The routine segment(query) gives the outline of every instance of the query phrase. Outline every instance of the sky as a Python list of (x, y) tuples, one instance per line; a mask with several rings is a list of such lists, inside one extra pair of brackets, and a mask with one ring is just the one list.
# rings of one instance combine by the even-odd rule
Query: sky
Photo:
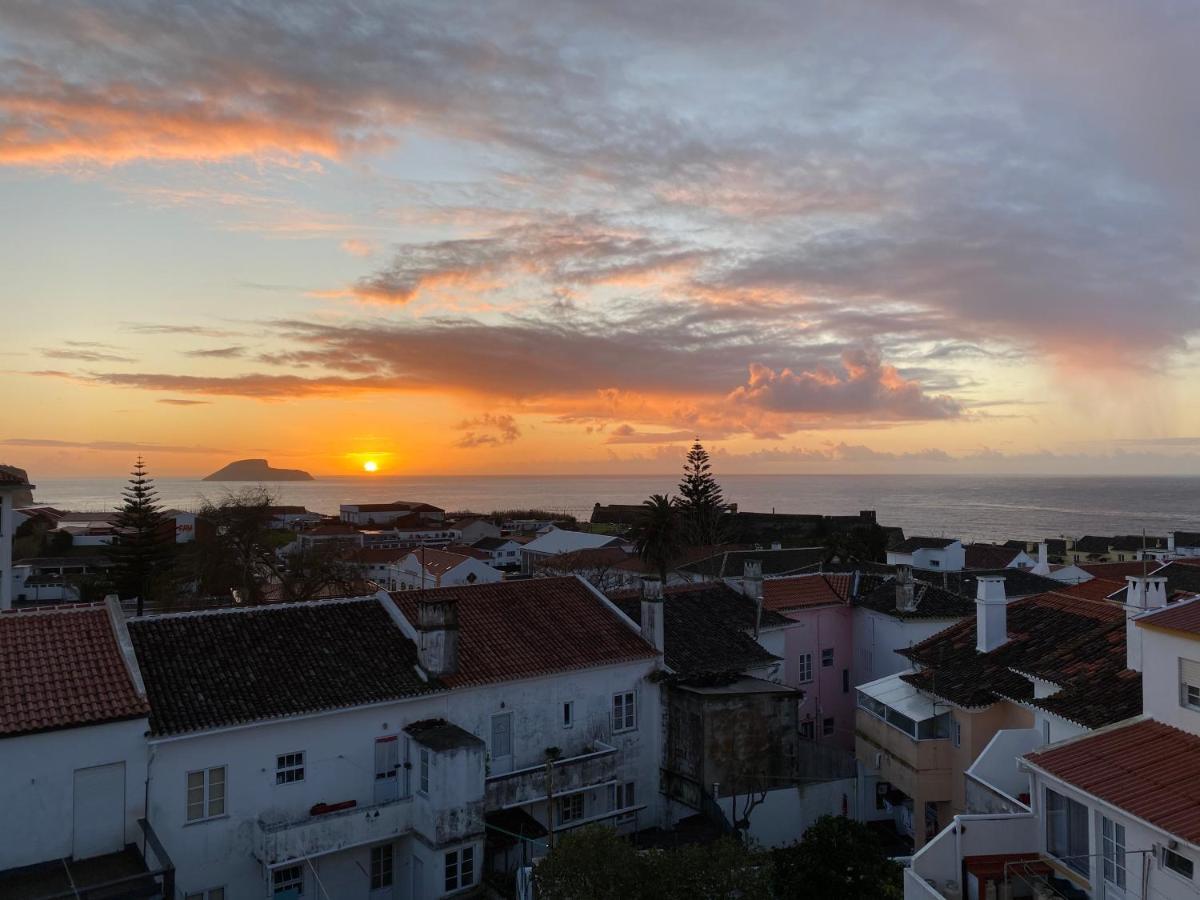
[(842, 0), (804, 3), (650, 2), (337, 3), (10, 2), (0, 5), (0, 367), (0, 459), (42, 477), (122, 474), (139, 453), (159, 476), (197, 476), (243, 456), (322, 474), (354, 474), (374, 460), (380, 474), (628, 473), (677, 471), (687, 444), (700, 436), (723, 472), (882, 472), (1200, 474), (1200, 408), (1197, 404), (1200, 250), (1200, 5), (1116, 0)]

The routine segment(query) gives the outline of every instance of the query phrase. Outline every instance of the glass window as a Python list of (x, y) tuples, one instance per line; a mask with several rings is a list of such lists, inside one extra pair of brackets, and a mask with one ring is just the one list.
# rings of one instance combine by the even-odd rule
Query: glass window
[(850, 670), (845, 668), (842, 671), (842, 689), (843, 693), (849, 693), (850, 689)]
[(430, 782), (431, 752), (428, 748), (421, 747), (419, 753), (419, 791), (423, 794), (429, 794)]
[(445, 854), (445, 866), (444, 870), (445, 878), (445, 891), (449, 892), (469, 887), (474, 883), (474, 872), (473, 847), (468, 846), (456, 851), (451, 851)]
[(565, 824), (582, 819), (584, 816), (584, 798), (582, 794), (576, 794), (561, 798), (558, 804), (559, 812), (559, 824)]
[(613, 696), (613, 722), (612, 731), (617, 732), (627, 731), (636, 728), (636, 705), (634, 692), (623, 692)]
[(812, 653), (801, 653), (798, 660), (799, 666), (798, 678), (800, 683), (806, 683), (812, 680)]
[(956, 719), (952, 717), (951, 720), (951, 732), (954, 747), (961, 747), (961, 723)]
[(1200, 710), (1200, 662), (1179, 658), (1180, 674), (1180, 700), (1181, 704), (1191, 709)]
[(304, 780), (304, 751), (277, 755), (276, 780), (277, 785), (292, 783)]
[(370, 855), (370, 889), (375, 890), (393, 886), (393, 848), (391, 844), (371, 848)]
[(821, 663), (822, 667), (832, 667), (834, 664), (834, 648), (824, 648), (822, 651), (822, 658)]
[(1103, 877), (1107, 882), (1123, 889), (1126, 885), (1125, 827), (1103, 816), (1102, 821), (1102, 837)]
[(916, 738), (916, 723), (910, 718), (889, 707), (885, 707), (886, 721), (891, 725), (907, 734), (911, 737)]
[(304, 893), (303, 866), (298, 864), (275, 869), (272, 875), (272, 882), (273, 894), (281, 894), (292, 890), (301, 897)]
[(562, 724), (564, 728), (571, 728), (573, 725), (574, 716), (573, 701), (568, 701), (563, 703), (562, 708)]
[(1192, 880), (1194, 873), (1194, 865), (1192, 861), (1178, 853), (1163, 846), (1162, 851), (1162, 860), (1164, 867), (1187, 879)]
[(186, 820), (190, 822), (223, 815), (225, 811), (225, 766), (187, 773), (186, 790)]
[(184, 895), (184, 900), (224, 900), (224, 887), (218, 887), (202, 891), (188, 893)]
[(822, 728), (822, 732), (823, 736), (830, 736), (834, 734), (835, 728), (835, 719), (832, 717), (828, 717), (823, 719)]
[(809, 740), (814, 740), (814, 722), (810, 720), (808, 721), (800, 722), (800, 737)]
[(1046, 789), (1046, 839), (1048, 852), (1070, 868), (1086, 877), (1089, 873), (1089, 862), (1088, 809), (1083, 805), (1052, 790)]

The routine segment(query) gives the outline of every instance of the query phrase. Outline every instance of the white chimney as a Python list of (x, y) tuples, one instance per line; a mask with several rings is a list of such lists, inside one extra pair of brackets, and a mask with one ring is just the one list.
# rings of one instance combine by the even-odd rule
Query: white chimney
[(989, 576), (978, 578), (976, 603), (977, 611), (977, 651), (983, 653), (989, 652), (1007, 643), (1007, 602), (1003, 577)]
[(1038, 544), (1038, 561), (1031, 571), (1035, 574), (1046, 576), (1050, 575), (1050, 570), (1048, 560), (1048, 547), (1047, 543), (1043, 541)]
[(908, 565), (897, 565), (895, 576), (895, 606), (897, 611), (904, 612), (914, 612), (916, 608), (912, 567)]
[(1136, 671), (1143, 671), (1142, 633), (1137, 626), (1133, 618), (1146, 611), (1166, 606), (1166, 576), (1127, 576), (1126, 611), (1126, 632), (1127, 668)]
[[(438, 678), (457, 672), (457, 646), (459, 632), (457, 618), (456, 600), (418, 599), (417, 604), (417, 617), (418, 655), (420, 665), (431, 677)], [(429, 592), (428, 596), (436, 592)]]
[(778, 551), (782, 549), (782, 546), (781, 542), (773, 542), (771, 545), (771, 550)]
[(663, 610), (663, 585), (658, 577), (647, 577), (642, 580), (642, 595), (640, 615), (641, 635), (660, 653), (665, 650), (665, 630)]
[(1169, 532), (1167, 538), (1167, 552), (1172, 555), (1176, 552), (1176, 532)]
[(743, 582), (743, 594), (755, 602), (754, 636), (757, 640), (760, 627), (763, 602), (763, 585), (762, 564), (761, 560), (747, 560), (744, 565)]

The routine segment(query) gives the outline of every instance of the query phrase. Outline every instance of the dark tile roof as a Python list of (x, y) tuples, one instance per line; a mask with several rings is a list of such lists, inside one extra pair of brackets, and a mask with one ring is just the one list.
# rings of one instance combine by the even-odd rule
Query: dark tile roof
[(471, 546), (479, 550), (490, 551), (498, 549), (511, 541), (511, 538), (501, 537), (484, 537), (475, 541)]
[(417, 650), (376, 598), (146, 617), (129, 621), (129, 628), (151, 703), (151, 730), (157, 734), (181, 733), (409, 697), (438, 689), (416, 674)]
[(108, 608), (101, 604), (10, 611), (0, 614), (0, 738), (144, 717), (150, 712), (146, 697), (139, 693), (118, 643)]
[[(667, 588), (664, 594), (664, 617), (665, 663), (678, 674), (690, 675), (708, 672), (733, 673), (774, 663), (779, 659), (760, 646), (751, 635), (754, 626), (755, 608), (752, 601), (721, 581)], [(612, 595), (612, 600), (635, 622), (640, 621), (641, 599), (637, 592), (621, 592)], [(764, 609), (760, 626), (768, 628), (792, 624), (790, 619)]]
[(965, 567), (969, 569), (1001, 569), (1007, 567), (1023, 549), (1015, 549), (1010, 547), (983, 543), (964, 544), (965, 558)]
[(820, 573), (818, 574), (766, 579), (764, 583), (764, 605), (766, 609), (780, 611), (835, 605), (845, 605), (848, 601), (855, 579), (854, 573)]
[[(1167, 578), (1167, 594), (1169, 599), (1174, 600), (1200, 593), (1200, 563), (1200, 559), (1195, 562), (1174, 561), (1162, 566), (1152, 562), (1149, 567), (1149, 575)], [(1122, 577), (1120, 584), (1111, 595), (1111, 599), (1117, 602), (1125, 602), (1127, 589), (1127, 584)], [(1142, 574), (1139, 570), (1133, 574)]]
[(779, 576), (817, 570), (826, 556), (826, 551), (822, 546), (801, 548), (734, 550), (724, 552), (678, 567), (682, 571), (712, 578), (735, 578), (743, 576), (746, 561), (761, 561), (764, 576)]
[(977, 594), (977, 583), (979, 577), (1004, 577), (1006, 596), (1010, 598), (1017, 598), (1060, 589), (1063, 584), (1047, 576), (1038, 575), (1029, 570), (1024, 569), (1000, 567), (996, 569), (941, 573), (937, 574), (925, 572), (914, 573), (915, 577), (936, 585), (940, 583), (943, 587), (965, 598), (973, 601)]
[(1200, 737), (1152, 720), (1139, 720), (1124, 726), (1089, 735), (1027, 755), (1029, 762), (1065, 782), (1194, 845), (1200, 845)]
[(1079, 568), (1095, 577), (1116, 581), (1123, 583), (1126, 576), (1140, 576), (1144, 574), (1153, 574), (1161, 564), (1152, 560), (1143, 561), (1132, 561), (1101, 563), (1091, 563), (1083, 562), (1076, 564)]
[(459, 624), (458, 672), (441, 679), (450, 687), (481, 684), (655, 657), (655, 650), (585, 583), (569, 576), (446, 587), (421, 591), (395, 592), (390, 595), (411, 624), (417, 622), (417, 599), (455, 600)]
[(956, 539), (949, 538), (922, 536), (912, 536), (889, 548), (892, 552), (909, 553), (922, 549), (942, 549), (955, 543)]
[(953, 619), (974, 615), (975, 609), (973, 596), (970, 600), (957, 593), (920, 580), (914, 580), (914, 593), (915, 609), (907, 613), (896, 609), (896, 588), (894, 575), (864, 575), (860, 580), (859, 593), (853, 600), (853, 605), (870, 609), (902, 619), (926, 619), (930, 618)]
[[(1008, 642), (983, 655), (976, 650), (976, 621), (973, 616), (900, 653), (921, 666), (921, 671), (901, 677), (915, 686), (964, 707), (979, 708), (1005, 698), (1030, 704), (1091, 729), (1137, 715), (1141, 710), (1141, 673), (1126, 669), (1125, 614), (1122, 608), (1111, 603), (1082, 600), (1054, 592), (1009, 602), (1007, 609)], [(1048, 697), (1034, 700), (1032, 683), (1025, 676), (1032, 676), (1060, 686), (1060, 691)]]
[(1085, 535), (1075, 541), (1072, 551), (1081, 553), (1102, 554), (1107, 553), (1114, 539), (1110, 537), (1089, 535)]
[(1161, 549), (1166, 547), (1166, 537), (1142, 535), (1118, 535), (1113, 538), (1111, 549), (1118, 551), (1140, 551), (1144, 549)]
[(481, 747), (485, 744), (481, 739), (460, 727), (441, 719), (426, 719), (406, 725), (404, 730), (421, 744), (435, 751), (440, 752), (460, 748)]

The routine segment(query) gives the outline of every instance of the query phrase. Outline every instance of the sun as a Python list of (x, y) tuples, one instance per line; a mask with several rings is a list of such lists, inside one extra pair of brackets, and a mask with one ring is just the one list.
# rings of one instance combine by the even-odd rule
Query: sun
[(378, 469), (378, 463), (374, 460), (368, 460), (363, 463), (363, 470), (369, 473), (375, 473)]

